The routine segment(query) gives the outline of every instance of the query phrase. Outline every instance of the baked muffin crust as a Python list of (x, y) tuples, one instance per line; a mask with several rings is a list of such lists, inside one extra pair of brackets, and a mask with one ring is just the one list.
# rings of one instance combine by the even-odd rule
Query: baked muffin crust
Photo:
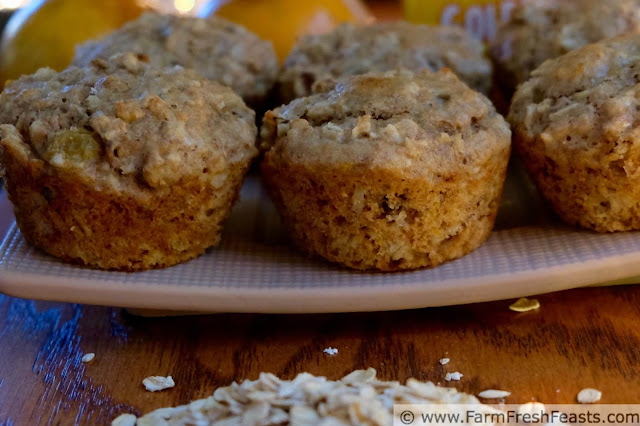
[(407, 71), (363, 75), (317, 85), (316, 89), (323, 92), (307, 98), (302, 98), (266, 114), (261, 132), (262, 148), (267, 150), (263, 164), (263, 173), (277, 205), (294, 241), (305, 251), (356, 269), (403, 270), (435, 265), (466, 254), (480, 245), (487, 237), (493, 225), (505, 175), (510, 148), (510, 131), (506, 123), (484, 96), (470, 89), (447, 69), (437, 73), (426, 71), (415, 75)]
[(254, 105), (263, 102), (275, 82), (278, 69), (278, 61), (271, 42), (265, 41), (241, 26), (215, 16), (205, 19), (184, 16), (164, 15), (148, 11), (135, 21), (130, 22), (100, 40), (91, 41), (77, 47), (74, 64), (78, 66), (87, 66), (94, 58), (108, 58), (115, 54), (129, 51), (149, 56), (152, 64), (158, 66), (171, 66), (178, 65), (195, 70), (205, 77), (230, 87), (248, 103)]
[(640, 32), (640, 0), (530, 0), (521, 2), (515, 8), (509, 21), (499, 28), (496, 38), (492, 44), (491, 51), (500, 84), (512, 94), (516, 87), (528, 79), (532, 71), (542, 64), (545, 60), (555, 58), (585, 45), (628, 32)]
[(413, 71), (420, 71), (424, 69), (435, 71), (445, 67), (451, 68), (465, 82), (472, 87), (485, 93), (489, 91), (491, 83), (491, 63), (484, 54), (484, 47), (482, 43), (471, 38), (463, 29), (455, 27), (436, 27), (424, 25), (416, 25), (405, 22), (392, 22), (361, 26), (355, 26), (349, 23), (341, 25), (331, 33), (304, 37), (296, 45), (287, 59), (278, 79), (279, 92), (282, 101), (286, 103), (296, 98), (309, 96), (314, 82), (329, 78), (337, 78), (374, 72), (383, 72), (403, 68)]
[(528, 169), (543, 194), (566, 222), (602, 232), (640, 229), (640, 136), (638, 122), (640, 107), (640, 35), (631, 34), (589, 45), (543, 64), (515, 94), (509, 117), (514, 129), (515, 141), (526, 163)]
[(28, 241), (56, 256), (100, 268), (133, 270), (167, 266), (195, 257), (219, 241), (222, 224), (237, 194), (247, 167), (257, 152), (254, 143), (257, 132), (254, 114), (232, 90), (201, 77), (196, 72), (178, 67), (163, 69), (150, 66), (130, 52), (106, 60), (98, 59), (86, 68), (71, 67), (60, 73), (46, 68), (10, 83), (0, 95), (0, 122), (2, 126), (0, 158), (7, 180), (7, 187), (21, 231)]

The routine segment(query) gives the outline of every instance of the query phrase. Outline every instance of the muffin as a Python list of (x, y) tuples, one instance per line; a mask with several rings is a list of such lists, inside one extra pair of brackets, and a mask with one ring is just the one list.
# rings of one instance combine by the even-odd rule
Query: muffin
[(87, 66), (94, 58), (108, 58), (115, 54), (129, 51), (149, 56), (152, 64), (158, 66), (169, 66), (178, 65), (195, 70), (207, 78), (229, 86), (249, 104), (255, 107), (261, 106), (275, 82), (279, 65), (272, 43), (263, 40), (243, 27), (218, 17), (203, 19), (194, 17), (165, 15), (149, 12), (99, 40), (91, 41), (81, 45), (76, 50), (74, 64), (78, 66)]
[(628, 32), (640, 32), (640, 1), (636, 0), (530, 0), (521, 2), (514, 10), (509, 21), (499, 28), (496, 38), (491, 47), (491, 55), (494, 61), (498, 81), (507, 94), (511, 95), (517, 86), (527, 80), (531, 72), (548, 59), (555, 58), (585, 45)]
[(347, 23), (340, 26), (331, 33), (304, 37), (296, 45), (286, 61), (278, 77), (278, 92), (282, 102), (287, 103), (294, 99), (311, 95), (314, 82), (329, 78), (336, 78), (364, 74), (370, 72), (384, 72), (402, 68), (413, 71), (420, 71), (424, 69), (435, 71), (445, 67), (452, 69), (460, 78), (472, 87), (485, 93), (490, 90), (492, 69), (490, 62), (484, 53), (484, 47), (482, 43), (471, 38), (463, 29), (455, 27), (436, 27), (424, 25), (415, 25), (404, 22), (377, 23), (369, 26), (356, 26)]
[(545, 63), (515, 93), (509, 116), (514, 132), (514, 141), (524, 160), (529, 173), (543, 195), (562, 219), (568, 223), (601, 232), (623, 231), (640, 229), (640, 101), (640, 35), (630, 34), (587, 46)]
[(85, 68), (71, 67), (59, 73), (47, 68), (8, 84), (0, 97), (0, 164), (6, 178), (6, 186), (20, 230), (29, 243), (63, 260), (97, 268), (132, 271), (170, 266), (198, 256), (208, 248), (219, 243), (223, 224), (237, 195), (249, 163), (256, 155), (255, 140), (257, 133), (254, 114), (231, 89), (203, 78), (193, 71), (177, 67), (164, 69), (151, 66), (129, 52), (107, 60), (97, 59)]
[(503, 186), (511, 144), (509, 127), (485, 96), (469, 88), (447, 69), (434, 73), (426, 71), (416, 74), (403, 70), (349, 77), (334, 83), (320, 84), (319, 90), (324, 92), (292, 102), (266, 114), (261, 133), (262, 146), (266, 151), (262, 167), (263, 175), (273, 199), (293, 240), (303, 251), (355, 269), (393, 271), (434, 266), (469, 253), (487, 240), (493, 226)]

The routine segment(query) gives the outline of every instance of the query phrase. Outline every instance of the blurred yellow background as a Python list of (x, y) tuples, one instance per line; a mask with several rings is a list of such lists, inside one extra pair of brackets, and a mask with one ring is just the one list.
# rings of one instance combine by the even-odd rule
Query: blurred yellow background
[(9, 16), (11, 9), (20, 8), (11, 18), (3, 33), (0, 49), (0, 85), (6, 80), (16, 78), (22, 74), (35, 72), (40, 67), (48, 66), (58, 70), (65, 68), (71, 61), (76, 44), (101, 36), (135, 18), (145, 9), (154, 9), (166, 13), (195, 15), (203, 17), (214, 13), (245, 26), (262, 37), (272, 41), (281, 61), (285, 59), (296, 40), (304, 34), (325, 32), (346, 21), (366, 23), (375, 19), (395, 19), (404, 17), (414, 23), (461, 25), (477, 38), (487, 40), (492, 39), (500, 22), (507, 19), (518, 0), (373, 0), (366, 2), (358, 0), (137, 0), (33, 0), (0, 0), (0, 26)]
[(367, 9), (357, 0), (325, 0), (321, 1), (309, 0), (234, 0), (210, 9), (210, 12), (241, 24), (265, 39), (272, 40), (279, 58), (283, 61), (297, 39), (304, 34), (328, 32), (340, 23), (348, 21), (365, 23), (372, 19)]
[(457, 24), (464, 26), (476, 39), (492, 40), (495, 36), (498, 25), (508, 19), (513, 9), (517, 5), (517, 0), (461, 0), (457, 1), (445, 0), (404, 0), (405, 15), (409, 22), (447, 25)]
[(3, 85), (6, 80), (18, 78), (22, 74), (34, 73), (38, 68), (46, 66), (59, 70), (64, 69), (71, 62), (76, 44), (101, 35), (119, 27), (129, 20), (137, 18), (143, 9), (135, 3), (127, 0), (103, 0), (99, 2), (87, 0), (37, 0), (29, 3), (14, 14), (5, 27), (0, 44), (0, 81)]
[(373, 20), (368, 10), (359, 0), (234, 0), (230, 1), (210, 0), (142, 0), (138, 2), (129, 0), (37, 0), (29, 2), (22, 0), (0, 0), (0, 9), (6, 18), (8, 9), (20, 8), (10, 19), (3, 33), (0, 49), (0, 84), (46, 66), (59, 70), (63, 69), (71, 62), (76, 44), (99, 37), (119, 27), (129, 20), (134, 19), (145, 9), (154, 9), (162, 12), (206, 16), (214, 13), (243, 25), (263, 38), (272, 41), (280, 59), (284, 59), (297, 39), (304, 34), (325, 32), (346, 21), (365, 23)]

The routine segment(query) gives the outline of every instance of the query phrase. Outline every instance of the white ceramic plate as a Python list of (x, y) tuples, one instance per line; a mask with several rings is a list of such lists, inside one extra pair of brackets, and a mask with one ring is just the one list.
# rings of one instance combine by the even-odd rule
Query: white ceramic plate
[(497, 229), (481, 248), (468, 256), (433, 269), (402, 273), (360, 273), (302, 256), (289, 247), (276, 214), (255, 177), (249, 178), (227, 225), (223, 244), (195, 260), (169, 269), (137, 273), (105, 272), (67, 265), (27, 245), (15, 225), (10, 204), (3, 193), (0, 205), (0, 291), (16, 297), (160, 310), (205, 312), (312, 313), (408, 309), (514, 298), (640, 276), (640, 233), (601, 235), (562, 226), (551, 219), (520, 172), (513, 172), (508, 181)]

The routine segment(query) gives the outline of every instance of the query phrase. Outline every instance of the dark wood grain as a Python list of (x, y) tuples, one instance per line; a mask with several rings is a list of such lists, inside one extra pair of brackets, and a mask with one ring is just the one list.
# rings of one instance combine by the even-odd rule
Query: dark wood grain
[[(304, 371), (336, 379), (355, 369), (375, 367), (382, 378), (403, 381), (410, 377), (446, 384), (443, 379), (446, 372), (459, 371), (465, 375), (456, 388), (474, 394), (493, 387), (514, 392), (507, 402), (522, 403), (534, 399), (549, 403), (571, 403), (583, 387), (595, 387), (603, 391), (603, 403), (640, 403), (640, 286), (573, 290), (539, 297), (542, 307), (539, 311), (519, 314), (508, 310), (509, 301), (465, 306), (385, 313), (285, 316), (263, 315), (214, 315), (194, 317), (148, 318), (133, 316), (119, 309), (31, 301), (0, 296), (0, 424), (103, 424), (123, 412), (141, 413), (211, 395), (214, 388), (247, 378), (254, 379), (264, 370), (289, 379)], [(176, 380), (176, 388), (156, 393), (145, 392), (140, 381), (148, 375), (170, 375)], [(86, 365), (81, 362), (82, 353), (96, 352), (96, 360)], [(330, 345), (339, 349), (338, 355), (328, 356), (321, 351)], [(451, 358), (451, 364), (442, 367), (437, 361), (445, 356)]]

